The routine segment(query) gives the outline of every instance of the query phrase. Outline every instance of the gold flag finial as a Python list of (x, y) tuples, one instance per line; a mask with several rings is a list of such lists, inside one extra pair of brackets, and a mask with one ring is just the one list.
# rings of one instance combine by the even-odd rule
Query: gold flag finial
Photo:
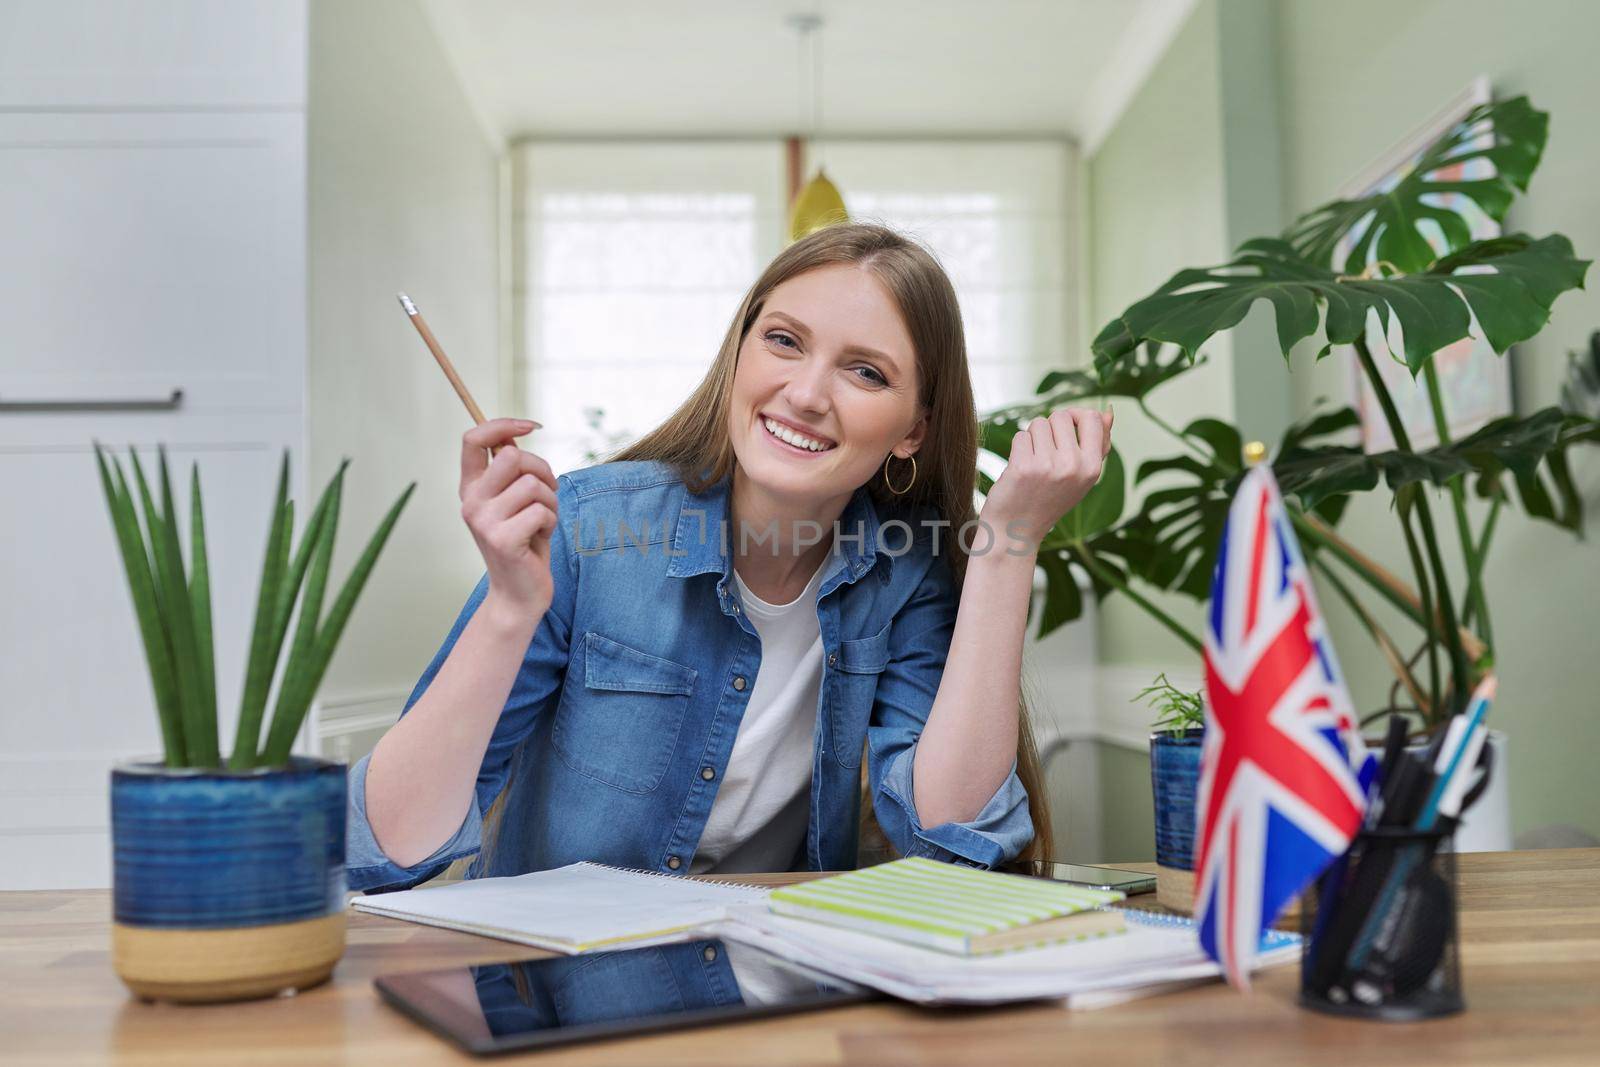
[(1260, 441), (1251, 441), (1245, 444), (1243, 451), (1244, 460), (1247, 466), (1253, 467), (1259, 465), (1266, 457), (1266, 445)]

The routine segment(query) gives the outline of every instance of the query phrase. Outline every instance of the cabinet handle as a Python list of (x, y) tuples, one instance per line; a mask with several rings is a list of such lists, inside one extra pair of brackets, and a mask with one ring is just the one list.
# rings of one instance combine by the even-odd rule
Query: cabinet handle
[(120, 398), (73, 400), (66, 399), (8, 400), (0, 397), (0, 412), (26, 412), (30, 413), (106, 411), (169, 411), (178, 409), (181, 405), (184, 394), (182, 389), (174, 388), (168, 398)]

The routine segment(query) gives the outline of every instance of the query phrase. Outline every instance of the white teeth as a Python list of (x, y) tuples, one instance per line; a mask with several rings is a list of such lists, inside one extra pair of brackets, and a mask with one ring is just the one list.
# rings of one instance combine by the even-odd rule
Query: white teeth
[(771, 419), (763, 419), (764, 424), (767, 430), (775, 436), (788, 443), (815, 452), (825, 451), (833, 447), (799, 434), (793, 431)]

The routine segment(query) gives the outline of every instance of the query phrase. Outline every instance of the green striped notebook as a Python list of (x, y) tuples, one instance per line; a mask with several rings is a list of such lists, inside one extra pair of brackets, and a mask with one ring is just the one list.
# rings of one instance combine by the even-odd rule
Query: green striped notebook
[(1120, 912), (1095, 908), (1123, 899), (1125, 894), (943, 863), (923, 858), (908, 858), (776, 889), (769, 896), (770, 911), (964, 955), (983, 954), (1127, 932)]

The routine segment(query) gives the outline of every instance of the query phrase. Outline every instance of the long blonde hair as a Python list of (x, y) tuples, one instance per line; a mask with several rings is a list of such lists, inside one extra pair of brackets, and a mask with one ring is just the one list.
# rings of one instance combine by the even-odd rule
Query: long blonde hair
[[(658, 427), (607, 457), (605, 461), (658, 460), (671, 466), (693, 492), (701, 492), (732, 472), (736, 462), (727, 424), (739, 348), (774, 287), (813, 268), (839, 263), (871, 271), (895, 299), (912, 340), (917, 362), (921, 402), (929, 414), (929, 425), (917, 457), (915, 481), (902, 496), (889, 490), (883, 466), (866, 486), (880, 516), (931, 505), (955, 532), (973, 520), (979, 429), (957, 296), (945, 272), (928, 249), (891, 229), (873, 224), (845, 223), (825, 228), (791, 244), (766, 268), (745, 295), (728, 328), (714, 362), (692, 394)], [(1019, 702), (1018, 776), (1026, 790), (1035, 836), (1019, 858), (1032, 861), (1047, 858), (1053, 840), (1046, 786), (1031, 728), (1026, 695)], [(938, 554), (950, 566), (958, 598), (965, 576), (968, 556), (958, 536), (946, 536)], [(498, 830), (509, 782), (484, 819), (484, 864)], [(862, 841), (885, 847), (863, 780)], [(903, 485), (908, 472), (897, 468), (894, 479)]]

